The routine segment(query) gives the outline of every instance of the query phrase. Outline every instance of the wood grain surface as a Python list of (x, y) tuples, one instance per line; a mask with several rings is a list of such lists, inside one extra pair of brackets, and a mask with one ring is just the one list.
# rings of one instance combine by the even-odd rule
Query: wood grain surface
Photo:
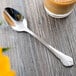
[[(47, 15), (47, 14), (44, 9), (43, 4), (44, 1), (42, 0), (0, 0), (0, 20), (2, 20), (3, 22), (2, 26), (0, 26), (0, 46), (5, 47), (11, 47), (11, 49), (7, 52), (5, 53), (10, 57), (11, 65), (12, 69), (16, 70), (17, 76), (76, 76), (76, 10), (75, 6), (74, 9), (72, 13), (69, 17), (62, 19), (55, 19)], [(2, 13), (5, 7), (9, 7), (8, 6), (12, 7), (18, 10), (27, 18), (28, 26), (30, 29), (43, 39), (56, 48), (60, 51), (61, 51), (66, 54), (74, 58), (74, 63), (75, 63), (73, 67), (64, 67), (56, 57), (44, 46), (37, 40), (29, 34), (24, 32), (19, 33), (11, 29), (6, 22), (5, 23), (3, 19), (2, 17)]]

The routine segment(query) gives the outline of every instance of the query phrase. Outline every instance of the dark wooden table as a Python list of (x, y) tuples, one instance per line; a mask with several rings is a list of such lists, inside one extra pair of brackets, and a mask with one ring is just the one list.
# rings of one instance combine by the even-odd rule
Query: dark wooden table
[(2, 12), (3, 11), (5, 7), (9, 6), (15, 8), (21, 12), (27, 19), (28, 23), (28, 27), (39, 36), (53, 46), (64, 53), (74, 58), (74, 63), (75, 63), (73, 67), (68, 67), (68, 68), (63, 66), (60, 62), (53, 54), (49, 52), (47, 48), (44, 46), (37, 40), (29, 34), (24, 32), (20, 33), (17, 32), (13, 30), (4, 22), (0, 28), (0, 46), (5, 47), (11, 47), (10, 51), (6, 52), (6, 54), (10, 57), (11, 63), (11, 65), (12, 69), (16, 70), (17, 74), (17, 76), (76, 76), (76, 8), (74, 8), (73, 12), (69, 17), (62, 19), (55, 19), (47, 15), (47, 14), (44, 9), (43, 4), (43, 0), (0, 0), (0, 20), (4, 21), (3, 20), (1, 16)]

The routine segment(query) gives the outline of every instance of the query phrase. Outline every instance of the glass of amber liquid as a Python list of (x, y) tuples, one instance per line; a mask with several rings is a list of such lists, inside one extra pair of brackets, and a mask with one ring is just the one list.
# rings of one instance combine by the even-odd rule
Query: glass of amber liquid
[(76, 2), (74, 1), (76, 0), (45, 0), (44, 3), (44, 7), (47, 13), (51, 16), (55, 18), (62, 18), (67, 17), (70, 13), (71, 15), (71, 13), (73, 10), (73, 8)]

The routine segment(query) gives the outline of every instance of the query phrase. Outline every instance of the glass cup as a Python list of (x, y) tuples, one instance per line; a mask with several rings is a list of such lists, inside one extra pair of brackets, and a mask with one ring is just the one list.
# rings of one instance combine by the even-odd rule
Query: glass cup
[(44, 7), (47, 13), (51, 16), (55, 18), (62, 18), (67, 17), (70, 13), (71, 15), (71, 13), (73, 10), (73, 8), (76, 2), (74, 1), (76, 0), (45, 0), (44, 3)]

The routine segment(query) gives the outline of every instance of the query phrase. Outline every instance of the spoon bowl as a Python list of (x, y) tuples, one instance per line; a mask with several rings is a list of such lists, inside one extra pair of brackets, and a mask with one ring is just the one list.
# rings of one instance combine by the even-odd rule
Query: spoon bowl
[[(4, 18), (7, 23), (14, 29), (12, 30), (19, 31), (26, 31), (24, 30), (28, 29), (27, 26), (27, 22), (25, 18), (18, 12), (14, 9), (12, 8), (8, 8), (10, 7), (6, 8), (5, 9), (3, 13)], [(8, 14), (8, 12), (9, 12), (9, 13)], [(24, 26), (23, 27), (23, 25), (24, 25)]]
[(63, 53), (59, 51), (50, 45), (44, 40), (42, 39), (33, 32), (27, 27), (27, 20), (23, 17), (25, 16), (21, 16), (23, 15), (16, 10), (12, 8), (8, 7), (4, 9), (6, 10), (3, 11), (3, 16), (6, 22), (11, 26), (13, 30), (21, 32), (22, 31), (24, 31), (30, 34), (38, 40), (45, 46), (49, 49), (49, 51), (53, 53), (62, 63), (64, 66), (73, 66), (74, 64), (73, 60), (70, 56), (66, 55)]

